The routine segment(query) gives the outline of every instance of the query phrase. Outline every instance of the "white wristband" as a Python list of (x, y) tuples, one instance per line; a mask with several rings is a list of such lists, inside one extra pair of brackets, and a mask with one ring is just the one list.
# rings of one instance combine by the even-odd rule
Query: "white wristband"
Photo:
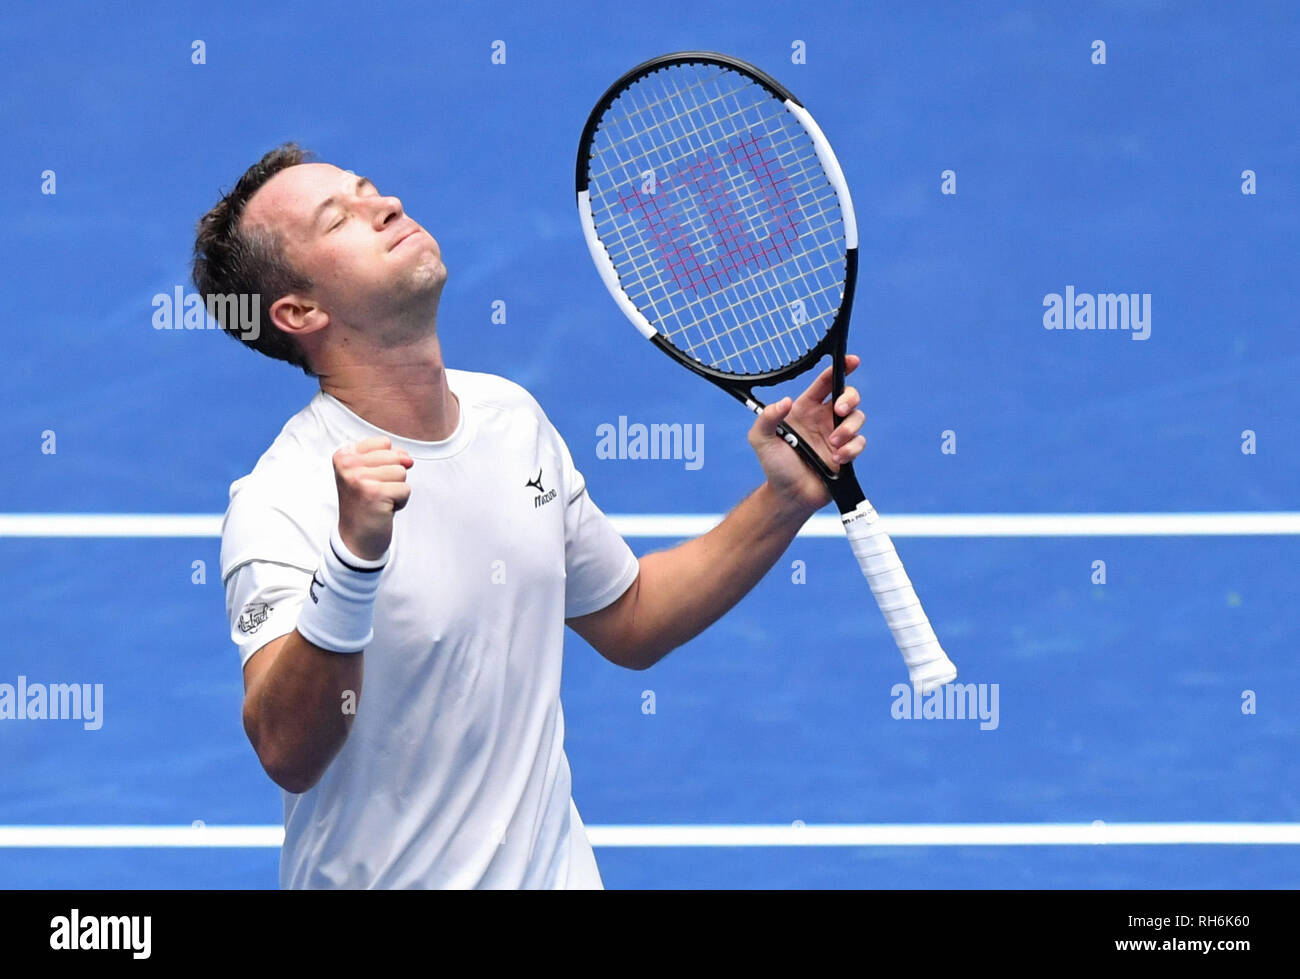
[(359, 558), (348, 549), (335, 527), (323, 555), (321, 563), (310, 584), (308, 598), (299, 615), (296, 629), (307, 640), (320, 648), (339, 653), (355, 653), (363, 651), (373, 640), (373, 608), (381, 576), (390, 552), (375, 560)]

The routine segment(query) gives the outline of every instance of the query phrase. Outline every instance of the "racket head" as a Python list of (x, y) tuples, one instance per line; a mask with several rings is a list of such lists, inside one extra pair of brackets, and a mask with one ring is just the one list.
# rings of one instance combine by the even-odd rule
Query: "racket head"
[(592, 257), (610, 293), (640, 332), (689, 368), (720, 383), (743, 387), (778, 383), (806, 371), (826, 354), (842, 352), (856, 271), (857, 227), (844, 176), (820, 128), (791, 92), (754, 66), (721, 53), (696, 51), (664, 55), (631, 69), (607, 90), (590, 113), (579, 144), (575, 179), (579, 209)]

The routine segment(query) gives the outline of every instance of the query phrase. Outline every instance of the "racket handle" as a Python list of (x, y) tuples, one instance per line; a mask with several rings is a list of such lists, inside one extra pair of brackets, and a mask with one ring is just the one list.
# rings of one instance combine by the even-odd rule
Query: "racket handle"
[(856, 509), (842, 515), (848, 540), (890, 629), (909, 672), (912, 684), (925, 693), (956, 679), (957, 669), (941, 647), (890, 538), (880, 527), (874, 506), (864, 499)]

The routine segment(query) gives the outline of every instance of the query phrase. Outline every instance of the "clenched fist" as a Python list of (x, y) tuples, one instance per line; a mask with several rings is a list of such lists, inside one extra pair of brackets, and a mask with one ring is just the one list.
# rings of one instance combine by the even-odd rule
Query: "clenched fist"
[(415, 460), (403, 450), (394, 450), (387, 437), (373, 437), (339, 449), (332, 457), (339, 502), (339, 532), (345, 545), (360, 558), (373, 561), (384, 555), (391, 541), (394, 515), (405, 506), (412, 488), (406, 483), (406, 473)]

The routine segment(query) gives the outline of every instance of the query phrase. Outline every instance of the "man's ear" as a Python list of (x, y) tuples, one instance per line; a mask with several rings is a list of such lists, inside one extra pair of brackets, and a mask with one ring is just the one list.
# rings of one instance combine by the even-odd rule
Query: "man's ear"
[(293, 337), (298, 338), (317, 332), (329, 324), (329, 314), (313, 300), (296, 293), (291, 293), (274, 302), (269, 311), (271, 323), (277, 328)]

